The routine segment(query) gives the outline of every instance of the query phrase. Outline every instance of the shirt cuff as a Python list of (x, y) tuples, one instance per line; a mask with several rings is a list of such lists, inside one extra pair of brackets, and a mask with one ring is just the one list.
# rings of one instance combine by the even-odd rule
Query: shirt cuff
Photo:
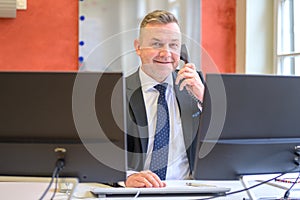
[(133, 170), (130, 170), (126, 171), (126, 177), (128, 177), (133, 174), (138, 173), (138, 172)]

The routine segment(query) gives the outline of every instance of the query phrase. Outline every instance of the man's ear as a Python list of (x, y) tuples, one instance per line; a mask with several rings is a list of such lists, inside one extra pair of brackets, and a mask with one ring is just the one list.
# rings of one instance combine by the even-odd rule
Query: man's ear
[(140, 53), (141, 50), (140, 47), (141, 49), (140, 44), (140, 43), (138, 39), (136, 39), (134, 40), (134, 44), (135, 50), (137, 55), (140, 55), (141, 51)]

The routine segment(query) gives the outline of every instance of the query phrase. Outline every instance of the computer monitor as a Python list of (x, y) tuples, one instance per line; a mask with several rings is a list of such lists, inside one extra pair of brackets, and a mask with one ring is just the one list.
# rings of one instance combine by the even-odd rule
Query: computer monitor
[(206, 89), (204, 97), (204, 106), (201, 116), (197, 151), (193, 175), (195, 179), (220, 180), (235, 180), (240, 178), (244, 175), (280, 173), (288, 172), (296, 167), (294, 159), (298, 157), (295, 153), (295, 147), (300, 146), (300, 77), (294, 76), (258, 75), (233, 74), (207, 74), (206, 79)]
[(0, 176), (45, 177), (51, 177), (57, 160), (60, 155), (54, 150), (57, 148), (65, 150), (65, 165), (58, 177), (73, 177), (78, 178), (79, 182), (91, 182), (112, 183), (125, 180), (126, 174), (126, 162), (124, 124), (124, 87), (122, 73), (71, 72), (0, 72), (0, 158)]

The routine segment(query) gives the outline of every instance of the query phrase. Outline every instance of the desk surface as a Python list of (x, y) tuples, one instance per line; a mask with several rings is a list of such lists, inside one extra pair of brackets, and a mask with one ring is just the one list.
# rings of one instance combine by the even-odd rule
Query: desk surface
[[(26, 200), (39, 199), (44, 191), (47, 187), (49, 183), (42, 182), (44, 183), (32, 182), (0, 182), (0, 187), (1, 199), (19, 199)], [(103, 187), (99, 184), (79, 183), (76, 188), (72, 198), (74, 200), (84, 199), (93, 200), (97, 199), (89, 192), (92, 188), (97, 187)], [(180, 200), (187, 199), (200, 199), (205, 197), (203, 196), (185, 196), (175, 197), (157, 196), (155, 197), (139, 197), (136, 199), (169, 199), (171, 200), (176, 199)], [(214, 184), (225, 187), (224, 186), (237, 189), (242, 189), (243, 187), (239, 181), (228, 181), (224, 182), (210, 182), (210, 184)], [(248, 197), (246, 192), (238, 194), (233, 196), (223, 197), (215, 198), (221, 200), (240, 200)], [(65, 193), (57, 193), (55, 196), (55, 200), (62, 200), (68, 199), (68, 195)], [(53, 193), (54, 189), (54, 183), (50, 190), (45, 199), (50, 199)], [(118, 198), (100, 198), (103, 199), (133, 199), (133, 197), (122, 198)]]
[[(17, 199), (28, 200), (39, 199), (49, 184), (45, 182), (0, 182), (0, 189), (1, 199)], [(71, 199), (76, 200), (85, 199), (89, 200), (93, 200), (97, 199), (89, 192), (92, 188), (99, 187), (103, 187), (103, 184), (89, 183), (79, 183), (76, 188)], [(266, 184), (250, 190), (255, 194), (255, 199), (263, 197), (282, 197), (285, 191), (284, 186), (283, 188), (271, 186)], [(231, 192), (239, 190), (244, 189), (243, 184), (239, 181), (202, 181), (202, 183), (211, 184), (218, 186), (231, 188)], [(207, 197), (201, 196), (188, 196), (175, 197), (157, 196), (155, 197), (138, 197), (137, 199), (145, 200), (154, 199), (182, 200), (189, 199), (203, 199)], [(221, 200), (237, 200), (250, 199), (250, 198), (247, 192), (243, 192), (223, 197), (214, 198), (214, 199)], [(68, 199), (68, 195), (66, 193), (62, 193), (58, 192), (55, 196), (54, 200), (64, 200)], [(300, 189), (298, 185), (295, 190), (291, 194), (292, 197), (300, 197)], [(50, 190), (45, 199), (50, 199), (53, 193), (54, 189), (54, 183)], [(133, 199), (133, 197), (129, 197), (125, 198), (100, 198), (103, 199), (108, 199), (120, 200)], [(253, 181), (249, 181), (249, 186), (256, 184), (258, 182)]]

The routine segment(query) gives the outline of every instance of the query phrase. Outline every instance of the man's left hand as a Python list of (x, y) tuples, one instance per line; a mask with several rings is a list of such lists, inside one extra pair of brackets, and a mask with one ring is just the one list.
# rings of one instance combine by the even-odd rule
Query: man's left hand
[(202, 82), (194, 64), (190, 63), (187, 63), (179, 70), (178, 75), (176, 79), (175, 84), (179, 84), (181, 80), (183, 80), (182, 81), (179, 88), (183, 91), (184, 87), (193, 95), (199, 100), (202, 102), (203, 102), (204, 89), (204, 85)]

